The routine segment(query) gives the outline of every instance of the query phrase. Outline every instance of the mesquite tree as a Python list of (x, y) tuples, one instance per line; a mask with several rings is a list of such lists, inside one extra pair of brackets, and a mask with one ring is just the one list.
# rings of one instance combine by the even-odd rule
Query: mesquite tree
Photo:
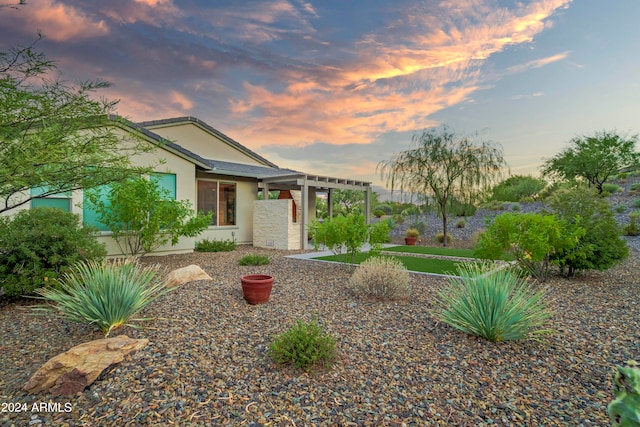
[(429, 129), (413, 137), (414, 148), (396, 154), (390, 160), (379, 162), (378, 167), (382, 177), (391, 188), (398, 186), (405, 191), (428, 194), (432, 196), (442, 220), (443, 232), (443, 246), (447, 246), (447, 209), (454, 198), (472, 202), (479, 194), (492, 186), (501, 176), (502, 170), (506, 165), (501, 148), (490, 142), (485, 141), (475, 142), (472, 138), (457, 135), (447, 127), (440, 129)]
[(127, 131), (127, 143), (123, 144), (123, 133), (117, 129), (126, 126), (126, 121), (113, 118), (116, 102), (94, 99), (94, 92), (110, 86), (107, 82), (97, 80), (70, 84), (61, 80), (56, 76), (57, 68), (44, 54), (35, 50), (35, 43), (28, 46), (11, 48), (7, 51), (0, 51), (0, 214), (30, 202), (33, 197), (28, 190), (38, 188), (38, 197), (88, 188), (119, 181), (148, 172), (149, 168), (133, 166), (131, 158), (137, 154), (150, 151), (155, 147), (135, 137), (135, 131)]

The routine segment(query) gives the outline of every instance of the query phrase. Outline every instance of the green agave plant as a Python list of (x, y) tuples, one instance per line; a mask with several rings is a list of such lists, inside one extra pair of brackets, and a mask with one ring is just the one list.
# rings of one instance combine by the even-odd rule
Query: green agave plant
[(546, 304), (543, 291), (531, 288), (520, 274), (511, 268), (496, 270), (494, 264), (466, 263), (459, 267), (459, 277), (452, 278), (447, 285), (437, 293), (433, 314), (441, 321), (464, 332), (495, 342), (521, 339), (551, 332), (550, 330), (541, 328), (545, 321), (552, 315)]
[(93, 324), (108, 337), (112, 330), (124, 325), (135, 327), (131, 322), (149, 320), (149, 318), (133, 318), (136, 314), (157, 298), (175, 289), (167, 286), (163, 278), (159, 278), (159, 266), (142, 266), (133, 261), (120, 261), (115, 263), (99, 262), (89, 262), (76, 264), (70, 272), (57, 281), (58, 287), (43, 288), (38, 290), (39, 298), (48, 302), (32, 308), (39, 313), (52, 313), (60, 318), (75, 322)]

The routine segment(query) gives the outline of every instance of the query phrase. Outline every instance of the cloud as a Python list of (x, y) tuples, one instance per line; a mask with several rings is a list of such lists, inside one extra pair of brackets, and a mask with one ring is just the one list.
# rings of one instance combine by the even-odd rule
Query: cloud
[(533, 60), (526, 63), (513, 66), (507, 69), (507, 73), (510, 74), (522, 72), (531, 69), (535, 68), (539, 68), (558, 61), (563, 60), (567, 58), (569, 54), (569, 51), (554, 55), (544, 58)]
[[(549, 26), (548, 18), (569, 5), (572, 0), (538, 0), (527, 4), (517, 3), (514, 9), (498, 8), (492, 0), (442, 1), (438, 6), (420, 2), (402, 11), (396, 10), (395, 21), (362, 36), (351, 45), (338, 50), (333, 59), (313, 67), (296, 66), (278, 71), (281, 88), (273, 90), (266, 84), (244, 83), (244, 97), (230, 100), (232, 117), (244, 125), (232, 129), (251, 145), (260, 145), (272, 141), (299, 146), (321, 141), (333, 144), (368, 143), (389, 130), (414, 131), (435, 124), (428, 116), (445, 108), (465, 101), (486, 82), (481, 69), (487, 58), (511, 45), (531, 42), (536, 35)], [(542, 66), (566, 57), (566, 53), (530, 62), (510, 72)], [(344, 57), (348, 60), (335, 60)]]
[(26, 32), (35, 35), (37, 31), (42, 31), (47, 38), (57, 42), (73, 40), (77, 41), (92, 38), (101, 37), (110, 33), (110, 29), (104, 20), (93, 17), (86, 13), (80, 8), (58, 2), (54, 0), (41, 0), (36, 8), (25, 8), (16, 13), (3, 15), (2, 26), (16, 32)]

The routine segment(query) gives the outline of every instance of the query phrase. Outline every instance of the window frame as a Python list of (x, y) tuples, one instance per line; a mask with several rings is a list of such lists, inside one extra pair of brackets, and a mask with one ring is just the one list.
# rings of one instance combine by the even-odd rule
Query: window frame
[[(238, 227), (237, 220), (237, 201), (238, 187), (237, 182), (203, 178), (196, 178), (196, 212), (208, 212), (200, 208), (200, 195), (199, 182), (215, 183), (215, 190), (216, 195), (214, 201), (215, 205), (214, 209), (210, 209), (215, 213), (209, 228), (215, 227), (216, 228), (231, 227), (236, 228)], [(220, 216), (221, 194), (221, 186), (232, 186), (234, 195), (232, 208), (233, 222), (232, 224), (220, 224), (221, 214)]]

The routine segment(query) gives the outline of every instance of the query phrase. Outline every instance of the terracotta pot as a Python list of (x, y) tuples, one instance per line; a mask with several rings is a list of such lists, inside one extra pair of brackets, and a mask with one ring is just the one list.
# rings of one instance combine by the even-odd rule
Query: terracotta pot
[(255, 274), (243, 276), (241, 278), (242, 287), (245, 300), (250, 304), (260, 304), (268, 301), (272, 288), (274, 280), (274, 276)]
[(410, 246), (416, 245), (417, 239), (419, 238), (415, 237), (406, 237), (404, 238), (406, 246), (407, 245), (412, 245)]

